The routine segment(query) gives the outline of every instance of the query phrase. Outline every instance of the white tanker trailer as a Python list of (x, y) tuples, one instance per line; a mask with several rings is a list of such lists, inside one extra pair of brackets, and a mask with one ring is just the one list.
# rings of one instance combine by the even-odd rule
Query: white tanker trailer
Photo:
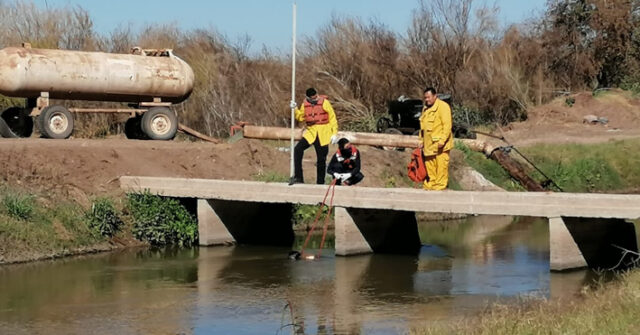
[[(33, 116), (37, 121), (41, 133), (44, 137), (59, 139), (67, 138), (72, 134), (74, 122), (72, 113), (96, 113), (101, 112), (130, 113), (131, 117), (124, 128), (129, 138), (141, 138), (145, 136), (151, 139), (168, 140), (175, 136), (178, 126), (177, 116), (170, 108), (171, 104), (179, 103), (188, 98), (194, 86), (194, 73), (188, 64), (174, 55), (171, 50), (152, 50), (133, 48), (131, 54), (117, 54), (44, 49), (33, 49), (27, 44), (20, 48), (11, 47), (0, 50), (0, 94), (11, 97), (25, 98), (25, 107), (10, 107), (2, 112), (0, 120), (0, 134), (4, 137), (29, 137), (33, 130)], [(130, 108), (106, 109), (67, 108), (61, 105), (51, 105), (49, 99), (113, 102), (126, 102)]]

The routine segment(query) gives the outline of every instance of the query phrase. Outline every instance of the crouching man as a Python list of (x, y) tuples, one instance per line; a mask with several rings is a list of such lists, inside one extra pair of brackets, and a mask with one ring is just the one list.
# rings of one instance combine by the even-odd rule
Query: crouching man
[(364, 176), (361, 172), (361, 166), (360, 153), (357, 148), (353, 145), (345, 138), (341, 138), (338, 142), (338, 150), (331, 160), (327, 170), (327, 174), (331, 175), (337, 180), (336, 185), (348, 185), (346, 186), (354, 185), (363, 180)]

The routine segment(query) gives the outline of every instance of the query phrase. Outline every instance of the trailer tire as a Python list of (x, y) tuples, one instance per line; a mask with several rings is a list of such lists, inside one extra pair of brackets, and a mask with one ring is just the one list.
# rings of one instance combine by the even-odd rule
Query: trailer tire
[(376, 131), (379, 133), (385, 133), (386, 130), (390, 128), (391, 128), (391, 123), (392, 123), (390, 119), (386, 117), (382, 117), (378, 119), (376, 123)]
[(74, 120), (73, 116), (69, 110), (63, 106), (59, 105), (52, 105), (44, 108), (38, 118), (38, 121), (41, 133), (43, 137), (54, 139), (66, 139), (70, 137), (73, 131), (74, 125)]
[[(398, 135), (404, 135), (401, 131), (395, 128), (389, 128), (384, 131), (385, 134)], [(382, 146), (381, 148), (386, 151), (394, 151), (392, 150), (399, 151), (404, 151), (404, 148), (391, 146)]]
[(0, 136), (4, 138), (17, 138), (17, 135), (13, 133), (6, 123), (1, 117), (0, 119)]
[(142, 116), (136, 116), (130, 118), (126, 121), (124, 130), (126, 138), (128, 139), (143, 140), (147, 140), (148, 138), (142, 130)]
[(177, 116), (170, 108), (164, 107), (153, 107), (143, 114), (141, 121), (141, 127), (144, 134), (153, 140), (172, 140), (176, 135), (178, 128), (178, 121)]
[(33, 120), (27, 113), (25, 109), (17, 107), (11, 107), (1, 112), (2, 125), (0, 125), (0, 134), (6, 138), (19, 138), (30, 137), (33, 131)]

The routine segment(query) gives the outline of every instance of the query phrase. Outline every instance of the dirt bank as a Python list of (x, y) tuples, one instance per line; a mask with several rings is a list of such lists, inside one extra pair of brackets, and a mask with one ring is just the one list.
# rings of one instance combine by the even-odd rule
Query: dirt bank
[[(119, 192), (118, 177), (127, 175), (254, 180), (266, 175), (289, 176), (289, 154), (276, 142), (266, 142), (245, 139), (233, 144), (216, 144), (182, 141), (139, 141), (120, 139), (87, 140), (83, 139), (60, 140), (30, 139), (1, 139), (0, 144), (0, 181), (40, 192), (65, 194), (85, 204), (87, 197), (104, 194), (114, 195)], [(367, 176), (361, 186), (391, 187), (396, 186), (410, 187), (406, 178), (406, 164), (409, 158), (409, 152), (386, 151), (363, 146), (361, 150), (363, 159), (363, 173)], [(315, 179), (315, 154), (311, 148), (304, 157), (304, 170), (307, 183)]]
[[(527, 121), (514, 123), (502, 129), (503, 132), (495, 131), (498, 135), (503, 134), (512, 144), (523, 146), (539, 143), (596, 143), (614, 139), (619, 140), (640, 137), (640, 99), (635, 97), (629, 92), (617, 90), (601, 91), (595, 95), (591, 92), (585, 92), (556, 98), (549, 103), (529, 109)], [(609, 122), (605, 125), (599, 124), (594, 125), (583, 123), (585, 115), (593, 115), (607, 118)]]

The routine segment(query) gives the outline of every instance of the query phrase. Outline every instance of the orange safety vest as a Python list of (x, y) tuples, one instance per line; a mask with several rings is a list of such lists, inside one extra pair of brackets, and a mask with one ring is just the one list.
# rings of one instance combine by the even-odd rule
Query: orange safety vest
[(350, 148), (351, 150), (351, 156), (348, 158), (343, 157), (341, 152), (338, 148), (336, 155), (337, 161), (343, 164), (343, 165), (347, 165), (351, 170), (353, 167), (353, 162), (357, 159), (358, 153), (357, 148), (353, 145), (352, 144)]
[(313, 106), (306, 98), (304, 101), (304, 113), (305, 121), (308, 125), (325, 124), (329, 124), (329, 115), (323, 108), (323, 103), (327, 96), (319, 96), (317, 103)]

